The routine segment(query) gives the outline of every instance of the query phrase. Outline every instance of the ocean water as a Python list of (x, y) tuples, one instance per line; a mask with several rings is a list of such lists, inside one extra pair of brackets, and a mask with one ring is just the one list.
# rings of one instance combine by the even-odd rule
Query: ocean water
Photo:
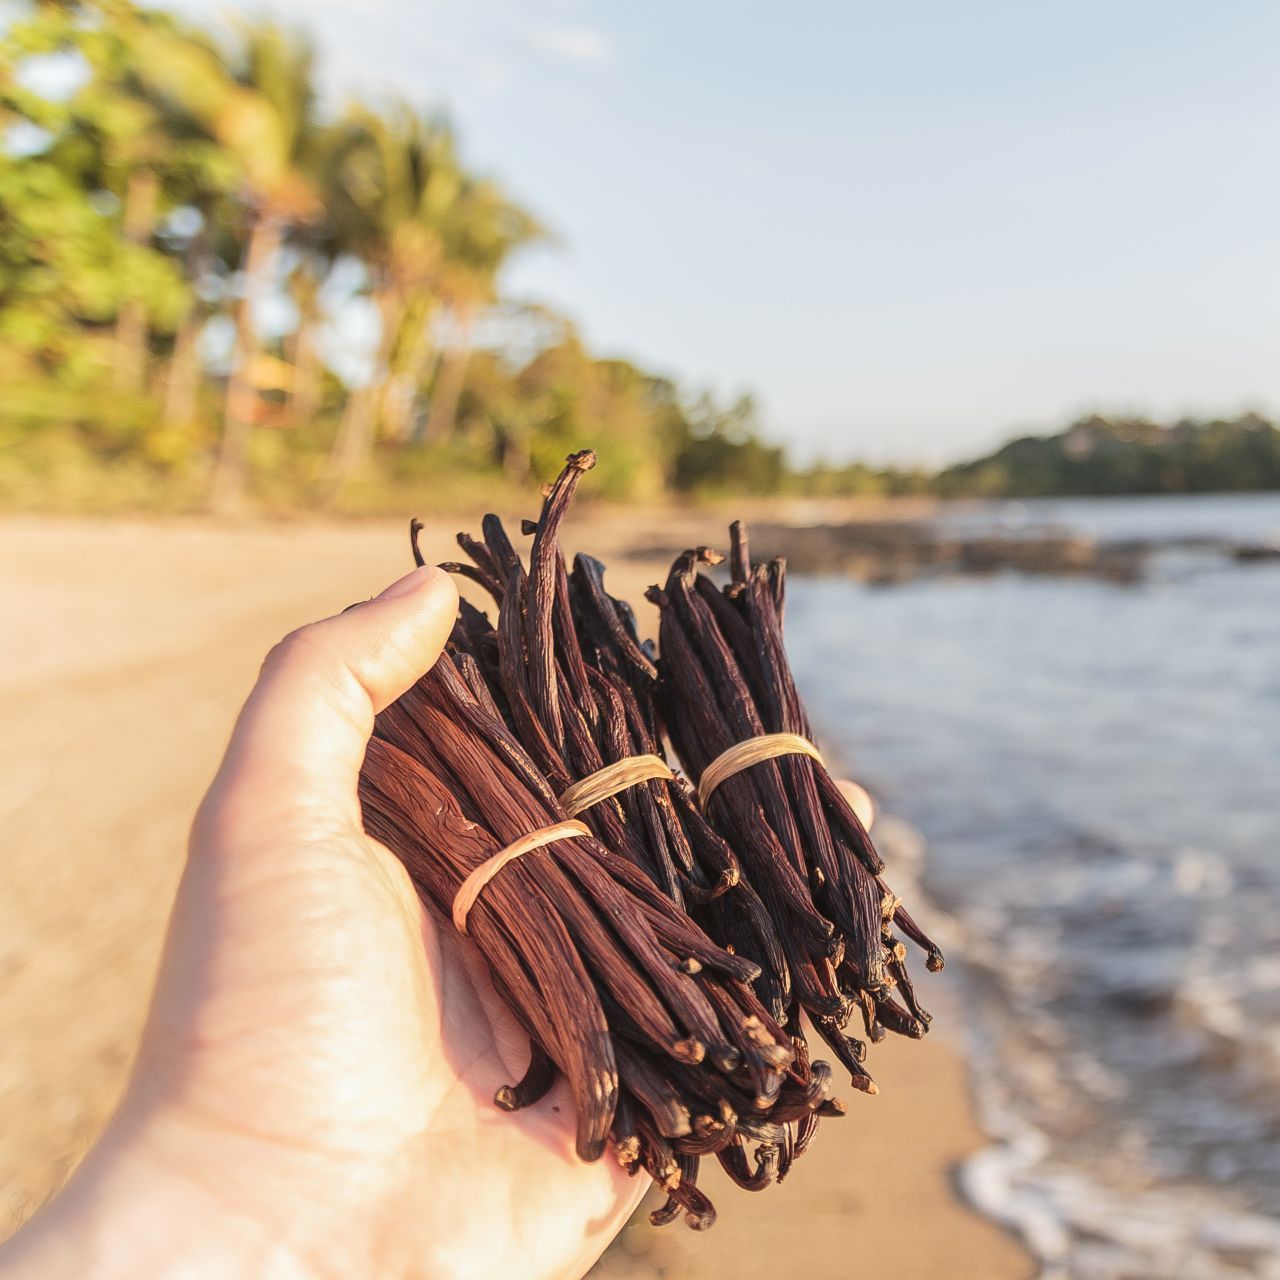
[[(1220, 554), (1180, 546), (1154, 556), (1145, 580), (1131, 586), (1068, 578), (946, 578), (885, 587), (810, 578), (789, 583), (787, 635), (794, 666), (822, 735), (888, 810), (903, 816), (926, 836), (922, 883), (930, 923), (943, 916), (981, 1117), (995, 1141), (962, 1171), (961, 1184), (980, 1208), (1015, 1225), (1044, 1260), (1044, 1275), (1112, 1280), (1280, 1275), (1280, 560), (1238, 564)], [(958, 510), (942, 519), (1015, 530), (1053, 524), (1103, 537), (1280, 539), (1280, 495), (1033, 503)]]

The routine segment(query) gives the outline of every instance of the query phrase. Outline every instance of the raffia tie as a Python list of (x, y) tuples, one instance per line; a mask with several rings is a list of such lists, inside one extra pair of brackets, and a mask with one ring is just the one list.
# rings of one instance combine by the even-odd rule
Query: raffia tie
[(698, 785), (698, 801), (704, 812), (714, 791), (726, 780), (740, 771), (770, 759), (789, 754), (800, 754), (808, 756), (821, 764), (825, 762), (818, 748), (802, 735), (791, 733), (771, 733), (742, 741), (728, 748), (713, 760), (702, 773)]
[(471, 909), (490, 880), (510, 862), (526, 854), (561, 839), (592, 836), (590, 829), (580, 820), (570, 819), (538, 829), (516, 840), (473, 869), (463, 882), (454, 898), (452, 909), (453, 923), (460, 933), (467, 935), (467, 919)]
[(656, 755), (646, 754), (627, 757), (604, 767), (568, 787), (558, 798), (562, 806), (570, 815), (575, 815), (635, 785), (653, 779), (671, 780), (675, 776), (667, 764)]

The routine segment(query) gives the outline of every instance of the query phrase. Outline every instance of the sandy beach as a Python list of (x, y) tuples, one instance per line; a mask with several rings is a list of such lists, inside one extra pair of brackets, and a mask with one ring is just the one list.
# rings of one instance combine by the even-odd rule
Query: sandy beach
[[(232, 719), (269, 646), (289, 629), (373, 594), (410, 565), (402, 523), (223, 526), (197, 522), (0, 521), (0, 583), (7, 602), (0, 681), (0, 803), (7, 843), (0, 916), (0, 1236), (7, 1235), (61, 1182), (99, 1130), (119, 1094), (142, 1022), (192, 812), (220, 756)], [(878, 1098), (849, 1097), (850, 1117), (829, 1125), (788, 1182), (757, 1197), (738, 1193), (708, 1172), (706, 1183), (721, 1210), (720, 1224), (706, 1235), (633, 1223), (598, 1270), (607, 1277), (733, 1276), (738, 1280), (798, 1274), (818, 1280), (847, 1275), (1011, 1279), (1033, 1275), (1032, 1261), (1008, 1236), (966, 1208), (952, 1186), (955, 1165), (980, 1145), (960, 1053), (945, 1029), (954, 999), (945, 975), (927, 988), (941, 1028), (924, 1043), (879, 1045), (868, 1062), (883, 1090)], [(586, 541), (611, 564), (610, 585), (635, 600), (661, 567), (614, 553), (686, 537), (686, 529), (661, 514), (593, 514), (575, 521), (567, 542)], [(457, 519), (430, 524), (425, 548), (432, 557), (449, 558)]]

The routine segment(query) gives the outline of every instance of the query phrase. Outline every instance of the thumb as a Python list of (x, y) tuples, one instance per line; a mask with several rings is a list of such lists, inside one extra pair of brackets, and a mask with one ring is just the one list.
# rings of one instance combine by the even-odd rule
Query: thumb
[(272, 830), (279, 818), (359, 827), (357, 782), (375, 715), (412, 686), (436, 662), (450, 633), (457, 611), (458, 594), (448, 574), (426, 565), (412, 571), (371, 600), (338, 615), (296, 630), (272, 649), (238, 719), (223, 763), (197, 820), (197, 828), (215, 817), (223, 841), (237, 831)]

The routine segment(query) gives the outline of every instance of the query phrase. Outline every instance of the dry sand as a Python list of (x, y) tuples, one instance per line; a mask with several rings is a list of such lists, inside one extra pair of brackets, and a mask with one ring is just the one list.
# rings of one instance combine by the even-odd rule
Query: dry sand
[[(191, 815), (220, 755), (233, 717), (267, 648), (286, 631), (374, 593), (408, 567), (403, 524), (259, 525), (231, 529), (198, 522), (96, 522), (12, 518), (0, 522), (0, 590), (6, 603), (0, 635), (0, 812), (6, 843), (0, 927), (0, 1238), (34, 1210), (81, 1157), (118, 1098), (140, 1028)], [(791, 1181), (760, 1196), (721, 1194), (721, 1224), (708, 1235), (633, 1224), (601, 1266), (601, 1275), (779, 1277), (893, 1276), (1001, 1279), (1032, 1275), (1031, 1261), (1007, 1236), (965, 1208), (952, 1189), (952, 1169), (982, 1142), (972, 1117), (961, 1060), (943, 1033), (922, 1044), (879, 1046), (870, 1063), (883, 1088), (880, 1098), (850, 1097), (851, 1117), (827, 1126)], [(660, 514), (596, 515), (575, 526), (613, 565), (610, 582), (633, 597), (658, 574), (656, 564), (622, 563), (608, 553), (697, 535)], [(448, 557), (452, 517), (427, 540), (430, 555)]]

